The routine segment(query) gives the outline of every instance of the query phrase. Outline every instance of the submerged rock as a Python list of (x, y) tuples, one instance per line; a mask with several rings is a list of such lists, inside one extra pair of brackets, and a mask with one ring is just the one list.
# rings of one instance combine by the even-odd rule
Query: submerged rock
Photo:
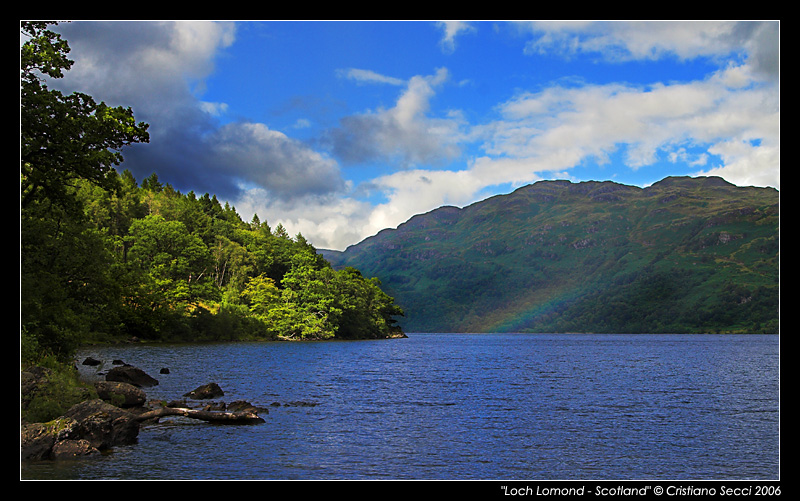
[(250, 412), (258, 414), (259, 413), (269, 413), (268, 409), (264, 407), (256, 406), (247, 401), (243, 400), (238, 400), (232, 402), (227, 405), (227, 410), (231, 412)]
[(184, 396), (190, 398), (199, 400), (204, 399), (211, 399), (220, 397), (224, 395), (224, 393), (217, 383), (212, 382), (201, 386), (183, 395)]

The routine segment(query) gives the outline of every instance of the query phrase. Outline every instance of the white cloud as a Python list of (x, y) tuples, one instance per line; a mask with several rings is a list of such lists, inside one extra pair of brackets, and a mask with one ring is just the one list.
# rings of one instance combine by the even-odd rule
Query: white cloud
[(405, 81), (401, 79), (380, 74), (371, 70), (352, 68), (345, 70), (340, 70), (338, 73), (345, 78), (353, 80), (362, 83), (380, 83), (400, 86), (405, 84)]
[[(371, 179), (370, 186), (386, 194), (387, 201), (374, 207), (366, 214), (354, 214), (363, 239), (385, 227), (395, 227), (412, 216), (445, 204), (461, 206), (477, 201), (488, 187), (503, 185), (519, 186), (552, 176), (555, 171), (561, 177), (590, 157), (601, 162), (624, 145), (629, 168), (645, 168), (661, 156), (673, 161), (680, 158), (701, 169), (712, 157), (721, 159), (722, 164), (698, 171), (698, 175), (722, 175), (733, 183), (778, 186), (780, 170), (779, 145), (780, 138), (777, 89), (745, 76), (749, 73), (741, 67), (730, 67), (702, 81), (643, 87), (617, 84), (548, 88), (536, 93), (522, 93), (499, 107), (501, 118), (494, 122), (477, 126), (472, 131), (474, 135), (485, 139), (485, 156), (475, 158), (460, 170), (409, 169)], [(396, 123), (416, 124), (425, 109), (425, 93), (414, 93), (411, 86), (390, 115)]]
[(339, 128), (330, 131), (328, 137), (335, 155), (346, 163), (365, 163), (377, 161), (396, 164), (403, 168), (410, 168), (419, 164), (436, 164), (456, 157), (460, 152), (458, 145), (460, 123), (457, 118), (449, 114), (443, 118), (429, 116), (430, 102), (436, 91), (449, 77), (448, 70), (441, 68), (432, 76), (414, 76), (407, 83), (406, 89), (399, 97), (394, 107), (342, 118)]
[[(487, 135), (485, 150), (492, 155), (536, 159), (550, 158), (552, 169), (565, 169), (577, 165), (581, 159), (593, 157), (601, 161), (621, 145), (627, 145), (627, 165), (632, 168), (639, 168), (653, 163), (659, 154), (668, 154), (687, 142), (708, 147), (735, 137), (761, 140), (763, 147), (779, 144), (779, 109), (777, 101), (777, 89), (771, 86), (760, 86), (750, 78), (748, 87), (730, 87), (730, 72), (741, 76), (741, 68), (730, 68), (704, 81), (639, 87), (614, 84), (577, 87), (551, 87), (536, 93), (523, 93), (501, 106), (502, 119), (484, 128)], [(768, 168), (774, 178), (779, 172), (779, 163), (768, 166), (754, 161), (750, 168), (760, 171)]]
[[(698, 168), (697, 175), (722, 175), (733, 183), (778, 186), (780, 170), (779, 145), (779, 110), (776, 87), (760, 83), (746, 67), (732, 65), (701, 81), (643, 86), (613, 84), (572, 87), (551, 86), (540, 91), (521, 93), (498, 107), (501, 116), (494, 122), (476, 125), (469, 132), (471, 138), (483, 138), (485, 155), (473, 158), (461, 169), (408, 168), (369, 180), (370, 189), (383, 193), (386, 201), (373, 206), (340, 200), (320, 211), (326, 215), (314, 225), (312, 216), (297, 217), (295, 222), (310, 231), (320, 247), (342, 248), (388, 227), (395, 227), (412, 216), (446, 204), (463, 206), (481, 199), (491, 186), (518, 186), (554, 176), (568, 178), (570, 170), (590, 158), (602, 163), (620, 148), (624, 148), (629, 168), (642, 170), (659, 158), (684, 161)], [(413, 136), (401, 133), (416, 128), (437, 139), (437, 143), (456, 145), (467, 137), (462, 120), (442, 128), (439, 134), (430, 134), (434, 120), (427, 116), (435, 78), (413, 78), (393, 108), (370, 115), (372, 128), (366, 136), (386, 152), (399, 146), (380, 135), (391, 129), (395, 141), (405, 140), (404, 147), (421, 151)], [(710, 164), (712, 157), (721, 165)]]
[[(436, 95), (449, 89), (451, 73), (444, 68), (405, 80), (354, 67), (339, 74), (359, 84), (395, 85), (402, 89), (393, 106), (344, 117), (325, 139), (332, 147), (330, 156), (261, 123), (232, 123), (222, 126), (215, 120), (226, 112), (226, 103), (202, 101), (203, 80), (212, 73), (217, 56), (234, 42), (237, 28), (232, 23), (184, 22), (79, 22), (58, 26), (70, 43), (76, 63), (62, 83), (112, 104), (132, 106), (137, 118), (151, 124), (151, 143), (126, 151), (126, 166), (141, 165), (141, 177), (157, 171), (161, 179), (182, 179), (190, 190), (211, 192), (231, 201), (245, 218), (255, 213), (272, 225), (283, 224), (293, 233), (301, 232), (317, 247), (339, 249), (443, 204), (462, 206), (482, 198), (490, 186), (517, 186), (556, 175), (563, 178), (589, 158), (603, 165), (613, 154), (624, 151), (630, 168), (645, 169), (657, 158), (690, 163), (698, 174), (721, 175), (733, 183), (778, 186), (780, 170), (779, 89), (774, 78), (778, 70), (777, 23), (515, 23), (529, 38), (528, 51), (563, 55), (594, 54), (607, 60), (736, 56), (704, 80), (635, 86), (625, 83), (554, 85), (520, 93), (497, 106), (496, 120), (468, 125), (461, 110), (437, 110)], [(338, 161), (343, 164), (384, 165), (383, 175), (354, 186), (343, 178)], [(465, 23), (441, 23), (443, 47), (451, 51), (457, 38), (475, 28)], [(367, 190), (383, 196), (375, 206), (356, 197)], [(473, 141), (481, 150), (465, 155)]]
[(274, 199), (265, 189), (256, 188), (246, 191), (234, 204), (240, 214), (258, 214), (261, 221), (270, 225), (273, 229), (279, 224), (283, 225), (292, 236), (301, 233), (317, 248), (341, 250), (373, 233), (371, 228), (366, 227), (371, 208), (368, 204), (348, 197), (307, 195), (291, 200)]
[(455, 205), (460, 206), (475, 201), (475, 193), (485, 186), (486, 180), (478, 178), (470, 170), (450, 171), (415, 170), (394, 173), (372, 181), (387, 194), (388, 201), (375, 207), (369, 216), (367, 229), (373, 233), (387, 227), (395, 227), (412, 216), (432, 209), (441, 205)]
[(764, 143), (757, 146), (749, 142), (732, 140), (719, 142), (709, 149), (712, 154), (721, 156), (724, 164), (705, 170), (698, 171), (695, 175), (713, 175), (720, 176), (740, 186), (771, 186), (779, 189), (780, 185), (780, 150), (779, 145), (772, 142)]
[(210, 115), (217, 117), (225, 114), (228, 109), (228, 105), (225, 103), (203, 102), (199, 102), (198, 104), (202, 110)]
[(177, 101), (183, 103), (196, 99), (188, 92), (187, 79), (199, 83), (213, 71), (215, 57), (219, 51), (230, 46), (235, 39), (235, 24), (225, 22), (216, 23), (183, 21), (177, 22), (149, 22), (131, 21), (85, 22), (81, 21), (57, 25), (56, 30), (64, 34), (73, 49), (69, 56), (76, 61), (63, 80), (63, 85), (88, 90), (106, 100), (134, 102), (140, 109), (155, 110)]
[(442, 21), (437, 23), (438, 27), (443, 31), (442, 39), (440, 40), (440, 44), (444, 52), (451, 53), (455, 50), (456, 40), (457, 37), (466, 33), (474, 32), (476, 28), (468, 22), (460, 21)]
[(776, 65), (779, 22), (676, 21), (568, 21), (562, 22), (541, 21), (514, 23), (519, 32), (535, 36), (526, 44), (526, 51), (530, 53), (572, 56), (579, 54), (595, 54), (607, 61), (638, 60), (651, 60), (672, 56), (684, 60), (699, 57), (719, 57), (746, 51), (750, 56), (752, 64), (767, 72), (776, 72)]

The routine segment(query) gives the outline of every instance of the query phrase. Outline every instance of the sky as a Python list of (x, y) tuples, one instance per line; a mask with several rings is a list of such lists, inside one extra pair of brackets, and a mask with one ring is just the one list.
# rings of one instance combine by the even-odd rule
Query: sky
[(123, 149), (123, 165), (140, 181), (153, 173), (183, 193), (210, 194), (233, 206), (246, 222), (256, 215), (273, 228), (281, 223), (291, 235), (301, 234), (318, 249), (341, 249), (442, 205), (463, 206), (543, 179), (604, 180), (645, 187), (668, 176), (717, 175), (738, 186), (780, 186), (779, 21), (316, 21), (73, 21), (52, 28), (69, 41), (74, 67), (48, 86), (67, 92), (82, 91), (109, 105), (131, 107), (137, 120), (149, 123), (150, 142)]

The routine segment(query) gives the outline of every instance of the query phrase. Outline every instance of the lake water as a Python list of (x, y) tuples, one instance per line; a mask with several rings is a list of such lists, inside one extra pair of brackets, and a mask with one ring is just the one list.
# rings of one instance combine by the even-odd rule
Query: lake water
[[(158, 424), (142, 428), (136, 445), (120, 447), (103, 456), (22, 466), (22, 479), (401, 479), (616, 479), (779, 479), (779, 336), (762, 335), (558, 335), (524, 334), (410, 334), (408, 339), (347, 342), (291, 342), (109, 347), (82, 350), (77, 360), (90, 355), (108, 362), (119, 358), (157, 377), (160, 385), (146, 389), (149, 398), (175, 399), (202, 384), (216, 381), (225, 392), (224, 402), (242, 399), (270, 409), (262, 425), (219, 425), (183, 418), (165, 418)], [(170, 368), (170, 374), (158, 374), (162, 367)]]

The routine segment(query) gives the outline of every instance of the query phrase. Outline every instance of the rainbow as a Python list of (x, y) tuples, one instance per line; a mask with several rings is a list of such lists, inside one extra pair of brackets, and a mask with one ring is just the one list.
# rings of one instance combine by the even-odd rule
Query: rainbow
[(541, 316), (556, 314), (581, 296), (585, 291), (580, 286), (572, 284), (559, 284), (559, 286), (548, 289), (546, 291), (538, 290), (523, 300), (510, 305), (506, 308), (498, 311), (486, 319), (486, 322), (479, 326), (481, 332), (523, 332)]

